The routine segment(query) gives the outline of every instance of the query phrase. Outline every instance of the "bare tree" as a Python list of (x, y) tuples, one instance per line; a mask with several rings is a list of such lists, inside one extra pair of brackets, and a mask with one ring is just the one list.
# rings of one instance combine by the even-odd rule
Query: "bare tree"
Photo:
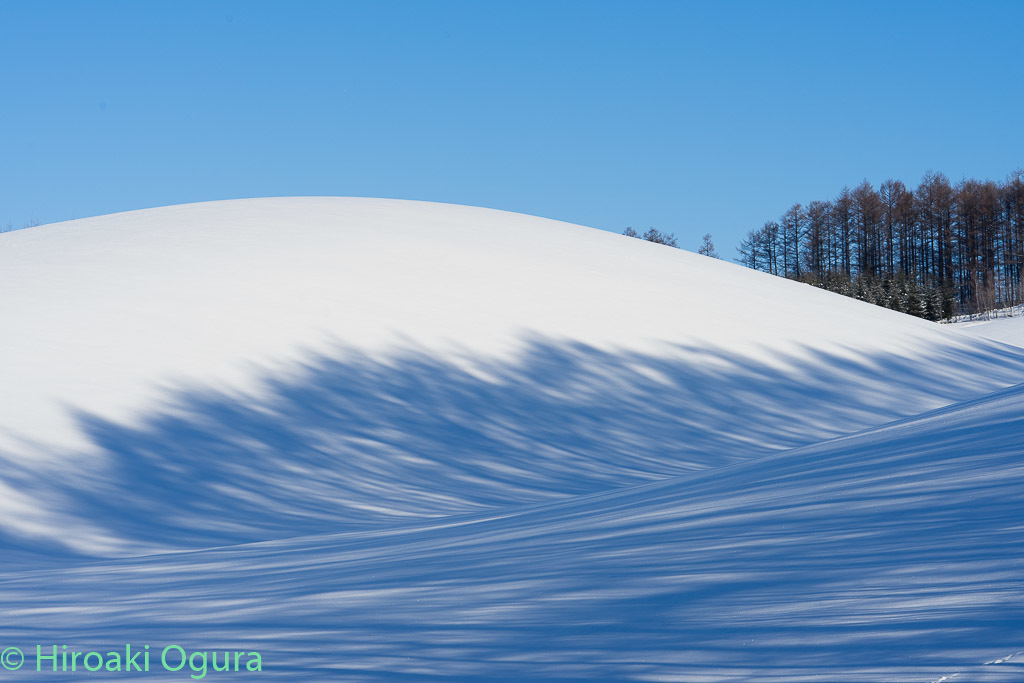
[(649, 228), (642, 236), (642, 238), (648, 241), (672, 247), (678, 247), (674, 234), (668, 233), (663, 233), (654, 228)]
[(637, 233), (633, 228), (627, 227), (622, 234), (626, 236), (642, 239), (651, 242), (673, 247), (677, 247), (677, 241), (674, 234), (661, 232), (654, 228), (650, 228), (642, 234)]
[(1024, 300), (1024, 171), (1014, 171), (1003, 183), (965, 179), (953, 187), (944, 174), (928, 172), (914, 191), (898, 180), (886, 180), (877, 190), (866, 180), (852, 190), (844, 188), (834, 200), (793, 206), (777, 221), (768, 221), (759, 229), (751, 231), (740, 245), (740, 262), (761, 271), (786, 277), (794, 277), (822, 287), (916, 315), (937, 319), (1009, 307)]
[(702, 255), (717, 259), (721, 257), (717, 252), (710, 233), (705, 233), (702, 237), (702, 242), (698, 249), (698, 253)]

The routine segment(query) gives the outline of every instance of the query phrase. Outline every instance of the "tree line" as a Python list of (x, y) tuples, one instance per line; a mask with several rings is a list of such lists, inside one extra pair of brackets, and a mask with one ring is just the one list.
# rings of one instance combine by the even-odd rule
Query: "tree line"
[(954, 185), (941, 173), (928, 173), (914, 190), (889, 178), (876, 189), (866, 180), (852, 190), (846, 187), (834, 199), (794, 205), (779, 218), (749, 232), (739, 247), (738, 262), (751, 268), (800, 281), (933, 320), (1010, 306), (1024, 301), (1024, 169), (1013, 172), (1003, 183), (966, 179)]
[(9, 222), (5, 224), (0, 223), (0, 233), (11, 232), (17, 230), (40, 226), (42, 224), (38, 221), (33, 219), (26, 223), (20, 227), (16, 227)]
[[(674, 233), (664, 233), (652, 227), (643, 233), (639, 233), (631, 227), (627, 227), (622, 234), (626, 236), (632, 237), (672, 247), (678, 248), (678, 243)], [(711, 236), (710, 233), (705, 233), (701, 239), (701, 243), (698, 247), (697, 252), (702, 255), (717, 259), (720, 258)]]

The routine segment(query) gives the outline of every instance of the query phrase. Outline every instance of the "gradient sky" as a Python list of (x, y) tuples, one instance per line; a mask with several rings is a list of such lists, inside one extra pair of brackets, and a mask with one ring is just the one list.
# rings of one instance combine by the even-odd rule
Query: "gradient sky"
[(214, 199), (279, 195), (341, 195), (408, 198), (501, 208), (615, 230), (654, 227), (677, 234), (684, 248), (696, 249), (702, 232), (712, 232), (724, 257), (732, 258), (740, 236), (794, 204), (833, 197), (843, 186), (893, 177), (914, 185), (930, 168), (950, 176), (1001, 179), (1024, 163), (1024, 3), (766, 2), (399, 2), (20, 2), (0, 0), (0, 223), (50, 222), (132, 209)]

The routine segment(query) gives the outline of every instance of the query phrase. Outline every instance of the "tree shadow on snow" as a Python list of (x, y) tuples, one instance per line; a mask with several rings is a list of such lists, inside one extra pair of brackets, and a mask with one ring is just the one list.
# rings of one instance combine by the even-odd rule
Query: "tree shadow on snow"
[[(136, 426), (120, 425), (81, 411), (77, 419), (100, 453), (65, 457), (58, 469), (42, 471), (10, 462), (1, 476), (48, 510), (86, 524), (127, 553), (231, 544), (365, 527), (395, 526), (443, 516), (554, 500), (629, 486), (723, 465), (806, 444), (912, 414), (1024, 379), (1024, 353), (994, 344), (985, 354), (948, 348), (920, 354), (928, 363), (894, 355), (859, 356), (808, 350), (763, 361), (707, 348), (676, 347), (663, 355), (609, 352), (583, 345), (534, 340), (515, 362), (476, 360), (469, 366), (413, 350), (380, 360), (348, 350), (313, 357), (289, 374), (264, 377), (262, 392), (244, 398), (205, 387), (181, 390)], [(45, 542), (0, 537), (10, 552), (45, 547)]]

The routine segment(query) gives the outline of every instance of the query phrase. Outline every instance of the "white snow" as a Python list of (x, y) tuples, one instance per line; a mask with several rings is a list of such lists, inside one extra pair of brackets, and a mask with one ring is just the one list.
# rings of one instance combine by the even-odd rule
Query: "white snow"
[(968, 321), (952, 324), (953, 328), (965, 333), (978, 336), (987, 339), (1017, 346), (1024, 347), (1024, 307), (1017, 307), (1014, 311), (1015, 315), (1011, 317), (1002, 317), (992, 320)]
[(738, 680), (935, 680), (949, 676), (1012, 680), (1021, 645), (1022, 451), (1024, 349), (963, 332), (679, 250), (555, 221), (471, 207), (373, 199), (281, 198), (195, 204), (99, 217), (0, 235), (0, 553), (0, 643), (73, 642), (80, 648), (161, 641), (202, 649), (259, 649), (268, 675), (312, 680), (414, 677)]

